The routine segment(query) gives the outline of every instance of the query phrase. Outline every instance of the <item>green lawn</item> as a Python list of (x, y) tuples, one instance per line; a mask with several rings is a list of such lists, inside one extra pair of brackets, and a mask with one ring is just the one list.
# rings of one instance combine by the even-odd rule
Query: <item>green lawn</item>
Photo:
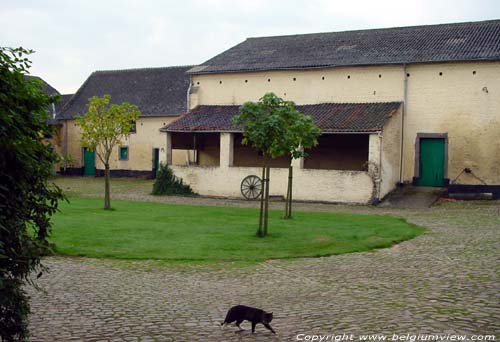
[(68, 255), (103, 258), (176, 260), (187, 261), (241, 261), (252, 262), (275, 258), (311, 257), (362, 251), (390, 246), (397, 242), (412, 238), (422, 233), (426, 229), (408, 223), (402, 219), (389, 216), (309, 212), (295, 212), (293, 220), (282, 220), (282, 211), (270, 211), (269, 234), (267, 238), (257, 238), (255, 234), (258, 220), (257, 209), (179, 205), (113, 200), (114, 211), (103, 211), (102, 199), (88, 198), (70, 198), (70, 204), (61, 202), (61, 212), (52, 217), (54, 225), (52, 239), (56, 246), (57, 252)]

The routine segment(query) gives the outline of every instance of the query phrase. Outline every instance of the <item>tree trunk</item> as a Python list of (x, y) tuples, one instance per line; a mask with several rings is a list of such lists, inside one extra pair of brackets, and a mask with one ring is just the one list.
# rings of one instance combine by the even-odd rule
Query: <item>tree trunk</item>
[(287, 191), (285, 201), (285, 212), (283, 218), (286, 219), (287, 219), (288, 210), (289, 202), (289, 198), (290, 188), (289, 184), (290, 178), (288, 178), (287, 189)]
[(289, 207), (289, 217), (291, 220), (292, 216), (292, 212), (293, 194), (293, 168), (291, 165), (290, 170), (290, 190)]
[(105, 163), (105, 194), (104, 205), (104, 209), (107, 210), (111, 209), (110, 198), (110, 174), (109, 163)]
[(287, 219), (291, 219), (292, 215), (292, 203), (293, 175), (293, 168), (291, 164), (289, 167), (289, 172), (288, 183), (286, 201), (285, 214), (284, 218)]
[(263, 213), (264, 207), (265, 187), (265, 172), (266, 168), (265, 163), (266, 165), (265, 158), (264, 159), (262, 170), (262, 179), (261, 177), (262, 182), (261, 187), (262, 187), (260, 197), (260, 210), (259, 223), (259, 227), (257, 232), (257, 236), (259, 237), (263, 237), (263, 217), (264, 217)]
[(266, 167), (266, 177), (265, 182), (266, 186), (265, 187), (265, 194), (264, 213), (264, 236), (267, 236), (268, 221), (268, 217), (269, 197), (269, 193), (270, 173), (270, 168), (267, 164)]

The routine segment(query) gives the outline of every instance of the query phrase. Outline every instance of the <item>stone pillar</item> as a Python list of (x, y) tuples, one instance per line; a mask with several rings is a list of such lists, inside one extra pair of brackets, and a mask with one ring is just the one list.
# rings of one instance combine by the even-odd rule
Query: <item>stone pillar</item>
[(220, 133), (220, 167), (225, 168), (233, 166), (233, 159), (234, 139), (234, 134), (232, 133)]
[(165, 148), (166, 160), (165, 160), (167, 165), (172, 165), (172, 133), (170, 132), (166, 132), (166, 143)]
[(372, 196), (372, 199), (374, 203), (378, 202), (380, 199), (381, 168), (381, 154), (382, 140), (382, 136), (378, 134), (370, 134), (369, 139), (368, 168), (368, 172), (372, 178), (374, 183), (374, 192)]
[(380, 168), (381, 143), (381, 136), (378, 135), (380, 134), (370, 134), (369, 139), (369, 152), (368, 156), (369, 166), (369, 170), (370, 172), (370, 168)]

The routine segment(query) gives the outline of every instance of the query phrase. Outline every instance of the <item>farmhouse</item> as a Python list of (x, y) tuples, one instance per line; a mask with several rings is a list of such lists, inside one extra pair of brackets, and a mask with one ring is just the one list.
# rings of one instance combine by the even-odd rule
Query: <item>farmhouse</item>
[[(82, 175), (103, 175), (104, 167), (93, 152), (83, 148), (80, 143), (80, 129), (76, 124), (75, 117), (82, 115), (86, 112), (89, 98), (109, 94), (113, 103), (127, 102), (137, 105), (142, 114), (136, 123), (136, 128), (124, 142), (113, 152), (110, 162), (111, 176), (134, 176), (154, 177), (160, 161), (160, 156), (165, 154), (165, 136), (158, 130), (169, 123), (179, 115), (187, 110), (187, 92), (189, 84), (189, 78), (186, 73), (190, 66), (174, 67), (151, 68), (105, 71), (97, 71), (92, 73), (71, 99), (63, 108), (58, 118), (62, 125), (63, 144), (61, 153), (65, 156), (71, 156), (72, 163), (66, 169), (66, 173)], [(176, 151), (173, 159), (178, 163), (186, 162), (186, 151)]]
[[(303, 113), (310, 115), (323, 131), (318, 146), (308, 151), (308, 156), (299, 160), (275, 159), (271, 173), (271, 195), (283, 196), (286, 192), (287, 174), (286, 168), (291, 161), (295, 168), (294, 189), (295, 199), (337, 202), (368, 203), (382, 198), (399, 184), (410, 183), (421, 186), (444, 186), (451, 182), (466, 184), (500, 184), (500, 20), (478, 22), (270, 37), (250, 38), (189, 71), (190, 78), (188, 112), (162, 128), (165, 133), (165, 158), (176, 173), (202, 195), (240, 196), (240, 184), (245, 175), (260, 175), (261, 159), (257, 152), (241, 144), (242, 132), (232, 122), (231, 118), (238, 113), (239, 106), (247, 101), (257, 101), (265, 92), (273, 92), (279, 96), (295, 102)], [(182, 165), (173, 157), (178, 149), (191, 151), (192, 160)]]
[[(46, 109), (49, 115), (47, 120), (52, 129), (52, 134), (45, 137), (45, 142), (51, 145), (57, 154), (62, 155), (62, 148), (61, 129), (62, 127), (57, 119), (58, 114), (66, 102), (71, 98), (72, 94), (62, 94), (43, 79), (37, 76), (29, 75), (25, 75), (24, 77), (26, 81), (35, 81), (41, 84), (42, 88), (48, 96), (52, 96), (56, 95), (60, 98), (55, 102), (50, 104), (48, 108)], [(54, 174), (61, 167), (61, 163), (56, 163), (53, 170)]]

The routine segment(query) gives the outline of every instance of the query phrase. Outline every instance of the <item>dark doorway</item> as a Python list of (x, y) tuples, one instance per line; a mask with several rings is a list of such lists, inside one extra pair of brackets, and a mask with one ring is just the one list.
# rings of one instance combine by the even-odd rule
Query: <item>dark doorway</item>
[(159, 148), (153, 148), (153, 153), (152, 166), (153, 178), (156, 178), (157, 172), (159, 168)]

